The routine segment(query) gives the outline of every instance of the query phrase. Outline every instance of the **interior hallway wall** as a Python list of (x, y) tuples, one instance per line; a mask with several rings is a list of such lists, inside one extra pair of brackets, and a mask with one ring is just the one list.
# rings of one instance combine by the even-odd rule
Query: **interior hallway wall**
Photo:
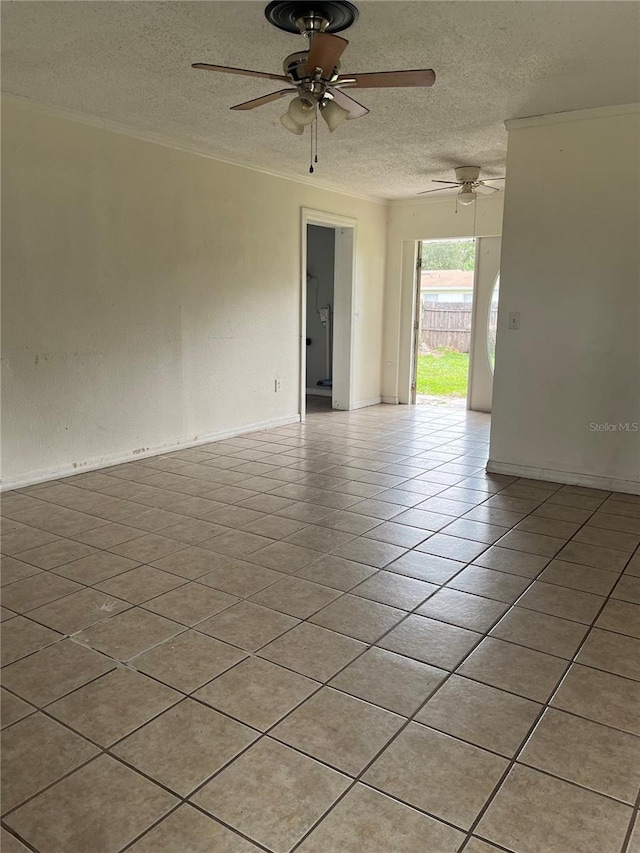
[[(509, 123), (507, 170), (509, 178), (506, 194), (489, 470), (640, 493), (640, 257), (637, 246), (640, 229), (640, 104), (630, 111), (618, 107), (537, 117)], [(519, 313), (520, 329), (511, 331), (507, 326), (509, 312)]]
[[(358, 219), (354, 317), (354, 401), (379, 399), (387, 205), (321, 189), (61, 117), (36, 106), (5, 99), (2, 124), (3, 284), (3, 479), (8, 486), (114, 462), (215, 435), (294, 420), (298, 412), (300, 357), (301, 207), (322, 210)], [(281, 379), (282, 392), (274, 393), (274, 379)], [(298, 144), (285, 133), (282, 144)]]

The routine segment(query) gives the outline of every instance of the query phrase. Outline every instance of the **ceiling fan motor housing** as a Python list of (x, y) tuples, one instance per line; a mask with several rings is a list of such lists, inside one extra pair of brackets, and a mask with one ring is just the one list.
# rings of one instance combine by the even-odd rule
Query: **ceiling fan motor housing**
[(455, 168), (456, 181), (463, 184), (471, 184), (476, 183), (479, 179), (480, 171), (480, 167), (476, 166), (463, 166)]

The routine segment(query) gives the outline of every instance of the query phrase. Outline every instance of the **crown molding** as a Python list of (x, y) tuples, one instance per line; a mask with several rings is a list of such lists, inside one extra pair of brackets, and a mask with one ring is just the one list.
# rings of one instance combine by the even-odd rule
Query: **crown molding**
[(553, 124), (612, 117), (640, 113), (640, 103), (631, 103), (618, 105), (553, 113), (519, 118), (509, 119), (504, 122), (505, 128), (509, 131)]
[(289, 181), (298, 184), (356, 199), (375, 203), (386, 207), (389, 201), (382, 197), (346, 191), (328, 183), (300, 176), (294, 177), (283, 172), (256, 166), (215, 152), (209, 149), (194, 144), (185, 139), (178, 139), (149, 131), (141, 131), (121, 123), (47, 104), (30, 100), (21, 96), (2, 92), (2, 100), (20, 105), (31, 110), (110, 132), (213, 160), (216, 162)]

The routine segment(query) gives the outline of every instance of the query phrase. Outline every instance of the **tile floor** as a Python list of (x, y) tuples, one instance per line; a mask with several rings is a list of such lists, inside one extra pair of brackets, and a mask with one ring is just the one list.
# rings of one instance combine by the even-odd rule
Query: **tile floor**
[(318, 410), (306, 422), (5, 493), (2, 505), (3, 597), (2, 697), (3, 853), (28, 850), (44, 853), (236, 853), (456, 853), (639, 853), (640, 697), (640, 497), (484, 474), (490, 419), (459, 407), (427, 404), (415, 408), (380, 406), (348, 414)]

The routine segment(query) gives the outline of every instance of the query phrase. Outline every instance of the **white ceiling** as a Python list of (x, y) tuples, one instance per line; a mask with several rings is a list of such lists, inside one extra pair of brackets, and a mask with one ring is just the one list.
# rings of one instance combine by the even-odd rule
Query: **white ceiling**
[[(370, 116), (343, 124), (333, 135), (319, 122), (320, 161), (316, 174), (319, 184), (386, 198), (405, 198), (430, 187), (430, 178), (451, 179), (454, 165), (482, 164), (484, 176), (503, 175), (506, 147), (505, 119), (553, 112), (628, 103), (640, 100), (640, 3), (561, 0), (520, 2), (367, 0), (358, 3), (361, 18), (344, 34), (351, 42), (341, 62), (345, 73), (432, 67), (438, 77), (432, 90), (363, 90), (355, 96), (372, 110)], [(231, 2), (74, 2), (5, 0), (2, 4), (2, 87), (5, 92), (195, 145), (216, 155), (295, 177), (307, 175), (309, 138), (290, 135), (278, 122), (287, 101), (275, 102), (252, 112), (230, 112), (229, 106), (281, 88), (277, 82), (191, 70), (194, 60), (279, 73), (286, 54), (304, 48), (303, 38), (276, 30), (263, 18), (264, 3), (242, 0)]]

